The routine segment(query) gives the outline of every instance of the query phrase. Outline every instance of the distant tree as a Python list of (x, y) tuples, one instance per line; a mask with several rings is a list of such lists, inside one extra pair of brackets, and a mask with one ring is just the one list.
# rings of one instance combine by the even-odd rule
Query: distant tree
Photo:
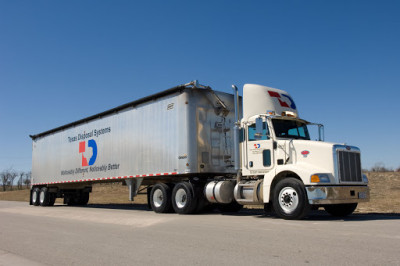
[(7, 174), (7, 170), (3, 170), (0, 174), (2, 185), (3, 191), (6, 191), (6, 187), (7, 189), (9, 175)]
[(13, 190), (14, 181), (17, 176), (18, 176), (17, 172), (16, 172), (12, 169), (11, 168), (8, 172), (9, 176), (9, 181), (8, 179), (9, 185), (10, 190)]
[(377, 162), (379, 163), (375, 163), (375, 164), (371, 169), (372, 172), (386, 172), (393, 171), (392, 169), (386, 168), (383, 162)]
[(25, 177), (23, 181), (23, 182), (26, 186), (26, 188), (30, 188), (29, 187), (31, 183), (31, 173), (30, 171), (25, 173)]
[(19, 171), (19, 178), (17, 182), (17, 186), (19, 190), (22, 190), (23, 188), (23, 181), (25, 176), (25, 172), (21, 171), (20, 173)]

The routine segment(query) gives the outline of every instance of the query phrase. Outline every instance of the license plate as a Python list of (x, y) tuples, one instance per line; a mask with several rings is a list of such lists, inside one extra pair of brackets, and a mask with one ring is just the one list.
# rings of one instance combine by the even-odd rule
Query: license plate
[(361, 199), (366, 199), (367, 197), (367, 193), (365, 192), (359, 192), (358, 194), (358, 198)]

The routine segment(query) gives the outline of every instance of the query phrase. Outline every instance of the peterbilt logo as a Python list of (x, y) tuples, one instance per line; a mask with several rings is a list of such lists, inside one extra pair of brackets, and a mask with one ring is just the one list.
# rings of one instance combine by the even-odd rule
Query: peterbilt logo
[(87, 166), (92, 165), (95, 163), (97, 156), (97, 145), (95, 140), (93, 139), (91, 139), (87, 141), (87, 147), (92, 149), (92, 154), (88, 162), (87, 158), (85, 157), (86, 151), (86, 141), (79, 142), (79, 153), (82, 154), (82, 166)]
[(311, 153), (307, 150), (304, 150), (300, 153), (302, 154), (304, 158), (305, 158)]

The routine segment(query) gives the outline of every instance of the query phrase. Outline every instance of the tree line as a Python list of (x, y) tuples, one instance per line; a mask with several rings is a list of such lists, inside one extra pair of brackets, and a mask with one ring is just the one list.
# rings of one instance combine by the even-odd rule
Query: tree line
[(25, 188), (29, 188), (31, 183), (31, 172), (17, 171), (11, 168), (10, 168), (0, 172), (0, 179), (2, 191), (17, 189), (20, 190)]
[(400, 172), (400, 167), (399, 167), (396, 169), (386, 167), (384, 163), (380, 162), (376, 163), (375, 164), (369, 171), (374, 172)]
[[(15, 189), (20, 190), (25, 188), (29, 188), (31, 184), (31, 171), (26, 172), (22, 171), (17, 171), (12, 168), (10, 168), (0, 172), (0, 185), (3, 191), (11, 190)], [(389, 168), (385, 166), (383, 162), (379, 162), (369, 169), (366, 169), (362, 171), (379, 172), (400, 172), (400, 166), (396, 169)]]

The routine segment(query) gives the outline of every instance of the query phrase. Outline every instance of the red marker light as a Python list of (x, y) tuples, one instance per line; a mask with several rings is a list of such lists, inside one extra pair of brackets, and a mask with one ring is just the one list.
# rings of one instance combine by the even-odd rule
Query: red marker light
[(309, 154), (310, 152), (307, 150), (305, 150), (300, 153), (304, 156), (305, 156)]

